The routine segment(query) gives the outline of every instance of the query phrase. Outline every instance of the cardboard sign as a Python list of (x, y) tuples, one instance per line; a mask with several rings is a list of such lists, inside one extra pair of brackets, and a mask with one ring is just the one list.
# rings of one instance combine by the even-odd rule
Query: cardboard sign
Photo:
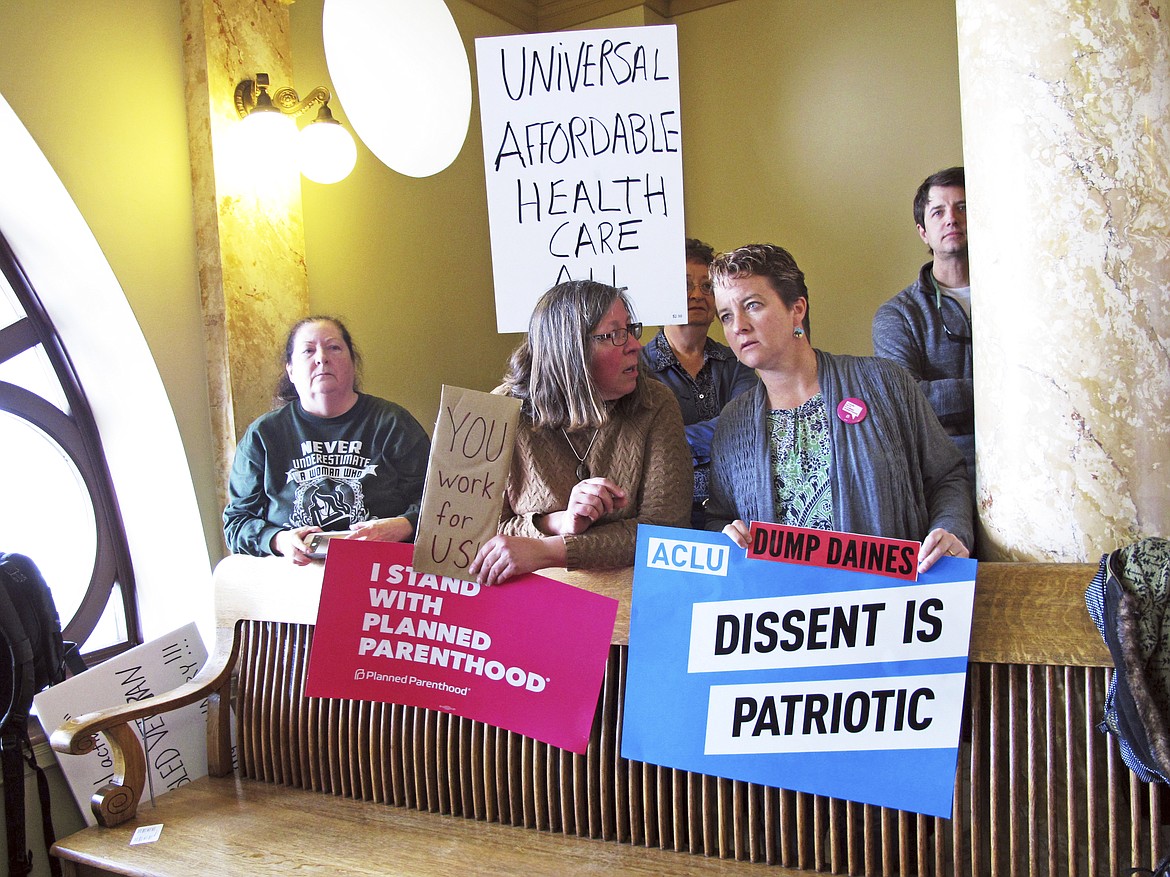
[(760, 559), (866, 572), (913, 581), (917, 579), (918, 556), (921, 546), (918, 542), (789, 526), (753, 521), (750, 525), (750, 536), (747, 558), (755, 560)]
[[(950, 816), (965, 687), (976, 561), (944, 557), (913, 583), (893, 582), (887, 575), (752, 559), (722, 534), (641, 525), (635, 564), (622, 744), (623, 757), (679, 769), (944, 817)], [(819, 531), (822, 538), (849, 535)]]
[(544, 291), (563, 280), (591, 279), (630, 290), (638, 320), (652, 325), (686, 322), (685, 255), (677, 36), (675, 25), (585, 31), (569, 31), (476, 39), (476, 54), (498, 332), (525, 332), (535, 303)]
[[(166, 693), (193, 678), (205, 662), (208, 654), (193, 622), (170, 634), (141, 645), (34, 695), (34, 707), (46, 732), (50, 734), (68, 718)], [(170, 712), (130, 723), (144, 746), (148, 772), (147, 792), (157, 796), (207, 774), (206, 700)], [(99, 735), (97, 749), (84, 755), (59, 755), (61, 769), (88, 825), (97, 824), (90, 807), (91, 795), (111, 781), (114, 763), (108, 747)]]
[(309, 695), (395, 703), (444, 711), (501, 727), (574, 752), (586, 751), (613, 630), (618, 601), (535, 575), (522, 576), (488, 589), (474, 582), (419, 572), (410, 566), (410, 545), (342, 540), (331, 545), (324, 574), (320, 607), (313, 639), (306, 690)]
[(443, 385), (414, 545), (413, 564), (416, 570), (457, 578), (464, 577), (480, 546), (497, 533), (503, 507), (503, 492), (511, 463), (520, 405), (516, 398)]

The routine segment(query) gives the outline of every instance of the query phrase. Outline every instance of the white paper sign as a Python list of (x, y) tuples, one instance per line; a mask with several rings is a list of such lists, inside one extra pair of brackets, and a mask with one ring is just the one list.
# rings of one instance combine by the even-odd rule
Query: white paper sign
[(163, 824), (155, 824), (137, 828), (131, 838), (129, 845), (139, 845), (157, 842), (160, 837), (163, 828)]
[[(71, 717), (164, 694), (193, 678), (207, 660), (207, 652), (194, 622), (169, 634), (139, 646), (45, 690), (34, 696), (34, 706), (47, 735)], [(149, 778), (143, 797), (148, 800), (152, 789), (155, 797), (207, 774), (206, 700), (131, 724), (144, 744)], [(90, 807), (91, 796), (112, 779), (113, 760), (105, 740), (99, 735), (97, 749), (85, 755), (58, 754), (61, 769), (88, 825), (97, 824)]]
[(475, 40), (498, 332), (527, 331), (530, 314), (540, 294), (560, 281), (590, 278), (628, 289), (639, 321), (656, 325), (683, 323), (686, 319), (685, 250), (677, 38), (674, 25), (481, 38)]

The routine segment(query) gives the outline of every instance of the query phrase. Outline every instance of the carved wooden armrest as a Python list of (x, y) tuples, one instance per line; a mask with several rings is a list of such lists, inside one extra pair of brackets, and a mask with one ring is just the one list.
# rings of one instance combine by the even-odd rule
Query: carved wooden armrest
[(232, 769), (229, 715), (231, 674), (238, 648), (238, 640), (233, 631), (220, 628), (215, 650), (199, 673), (188, 682), (158, 696), (70, 718), (50, 736), (50, 745), (59, 753), (83, 755), (95, 750), (97, 733), (106, 734), (113, 762), (112, 781), (95, 792), (91, 799), (91, 808), (99, 824), (110, 828), (134, 817), (144, 789), (147, 768), (142, 744), (130, 724), (138, 719), (158, 715), (208, 699), (208, 770), (212, 776), (223, 776)]

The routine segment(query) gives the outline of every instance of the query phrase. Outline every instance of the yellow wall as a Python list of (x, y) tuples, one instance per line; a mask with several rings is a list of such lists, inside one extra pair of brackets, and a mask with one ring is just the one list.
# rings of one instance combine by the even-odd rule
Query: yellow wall
[[(362, 144), (354, 172), (343, 182), (326, 187), (305, 181), (302, 194), (311, 309), (346, 318), (365, 359), (365, 390), (404, 403), (429, 432), (433, 428), (442, 383), (487, 391), (497, 385), (507, 358), (521, 336), (496, 334), (482, 151), (479, 132), (478, 101), (474, 100), (471, 121), (462, 151), (449, 169), (428, 178), (411, 179), (387, 168)], [(299, 0), (291, 9), (295, 85), (301, 93), (329, 81), (321, 40), (321, 0)], [(450, 7), (464, 39), (469, 58), (474, 58), (474, 36), (514, 33), (513, 27), (461, 0), (451, 0)], [(335, 115), (344, 120), (344, 103)]]
[(814, 344), (837, 353), (871, 354), (870, 325), (876, 306), (908, 284), (929, 254), (914, 230), (911, 205), (915, 188), (929, 172), (962, 162), (955, 7), (951, 0), (846, 0), (739, 0), (678, 18), (687, 228), (720, 250), (755, 241), (788, 247), (805, 273), (809, 289)]
[[(869, 354), (871, 317), (879, 304), (909, 283), (928, 254), (913, 228), (911, 201), (916, 185), (930, 172), (962, 161), (954, 3), (945, 0), (908, 0), (894, 4), (869, 0), (740, 0), (678, 17), (687, 229), (720, 249), (760, 240), (789, 247), (809, 278), (815, 343), (838, 352)], [(429, 180), (411, 180), (385, 168), (363, 147), (354, 176), (334, 187), (304, 185), (306, 244), (312, 305), (349, 316), (367, 349), (367, 388), (406, 402), (429, 429), (437, 406), (439, 382), (487, 389), (494, 385), (516, 338), (490, 332), (494, 317), (476, 98), (465, 148), (450, 169)], [(297, 88), (304, 90), (329, 79), (320, 43), (321, 0), (300, 0), (291, 8)], [(461, 0), (447, 3), (474, 59), (473, 37), (515, 32), (512, 27)], [(588, 24), (610, 28), (659, 19), (636, 9)], [(456, 355), (440, 350), (440, 339), (455, 340)], [(385, 339), (374, 352), (369, 338)]]
[(214, 494), (210, 426), (195, 249), (178, 0), (121, 0), (117, 3), (78, 3), (67, 0), (15, 0), (0, 4), (0, 91), (43, 151), (87, 221), (121, 285), (151, 349), (170, 399), (189, 459), (209, 546), (223, 542)]
[[(926, 173), (962, 161), (954, 6), (950, 0), (846, 0), (740, 0), (678, 17), (687, 231), (721, 248), (765, 239), (789, 247), (809, 277), (815, 343), (838, 352), (869, 353), (869, 321), (878, 304), (908, 283), (926, 255), (909, 216), (912, 191)], [(59, 0), (10, 0), (0, 6), (0, 91), (27, 125), (86, 217), (123, 287), (159, 364), (187, 448), (213, 557), (221, 550), (215, 500), (186, 138), (178, 0), (125, 0), (100, 5)], [(366, 389), (404, 403), (428, 429), (433, 425), (441, 382), (483, 389), (494, 386), (518, 337), (495, 334), (477, 99), (464, 149), (450, 169), (429, 179), (412, 180), (384, 167), (362, 146), (354, 175), (328, 188), (305, 182), (303, 198), (311, 307), (347, 317), (366, 358)], [(320, 40), (321, 0), (300, 0), (291, 7), (296, 88), (303, 91), (328, 81)], [(474, 37), (515, 32), (513, 27), (462, 0), (448, 0), (472, 59)]]

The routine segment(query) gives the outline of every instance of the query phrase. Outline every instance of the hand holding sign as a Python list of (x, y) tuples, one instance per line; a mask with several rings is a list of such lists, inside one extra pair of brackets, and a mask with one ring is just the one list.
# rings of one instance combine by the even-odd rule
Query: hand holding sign
[(927, 572), (940, 557), (947, 556), (966, 558), (970, 557), (970, 552), (960, 539), (945, 529), (937, 528), (929, 533), (922, 543), (918, 567), (919, 572)]
[(749, 548), (751, 537), (750, 528), (744, 521), (736, 519), (724, 527), (722, 531), (724, 535), (728, 536), (738, 547), (745, 549)]
[(628, 502), (627, 492), (607, 478), (585, 479), (574, 486), (566, 509), (540, 517), (539, 526), (550, 535), (543, 538), (498, 535), (483, 545), (468, 571), (481, 584), (488, 586), (502, 583), (513, 577), (551, 567), (565, 566), (567, 557), (564, 541), (556, 537), (583, 534), (601, 517), (626, 506)]
[(564, 541), (558, 538), (539, 538), (498, 535), (483, 545), (469, 569), (469, 575), (482, 585), (489, 586), (500, 584), (512, 578), (542, 569), (565, 566), (566, 560)]

